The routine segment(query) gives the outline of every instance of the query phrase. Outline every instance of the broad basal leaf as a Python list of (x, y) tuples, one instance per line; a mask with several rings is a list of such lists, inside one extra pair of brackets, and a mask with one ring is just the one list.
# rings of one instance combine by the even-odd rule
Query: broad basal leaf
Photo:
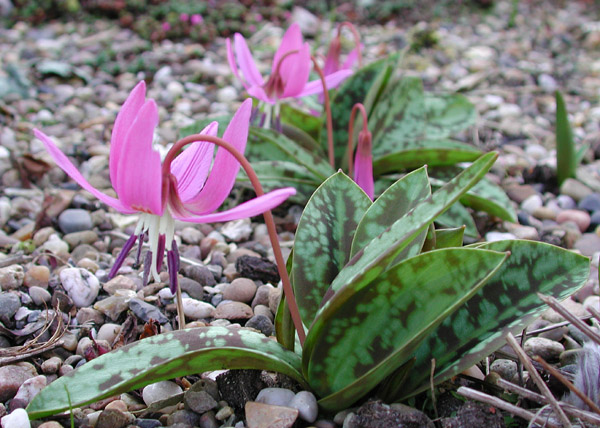
[(476, 113), (475, 106), (464, 96), (460, 94), (449, 94), (441, 95), (425, 94), (425, 111), (427, 126), (426, 124), (425, 134), (427, 139), (442, 139), (465, 129), (475, 123), (476, 117)]
[[(321, 180), (324, 180), (334, 172), (330, 166), (323, 157), (321, 153), (313, 153), (306, 150), (298, 144), (284, 135), (273, 130), (251, 127), (249, 131), (249, 137), (248, 148), (253, 147), (254, 159), (259, 160), (280, 160), (292, 162), (304, 167)], [(261, 156), (255, 159), (254, 156)]]
[[(431, 189), (427, 175), (426, 168), (421, 168), (403, 177), (389, 187), (369, 208), (361, 219), (356, 230), (352, 244), (351, 256), (355, 255), (358, 251), (366, 246), (371, 240), (379, 235), (397, 220), (406, 214), (418, 204), (431, 195)], [(417, 255), (425, 237), (425, 231), (418, 238), (414, 239), (412, 244), (407, 247), (403, 253), (404, 258)]]
[[(478, 211), (483, 211), (507, 221), (517, 223), (517, 217), (511, 201), (502, 188), (494, 183), (486, 177), (485, 177), (474, 186), (460, 199), (461, 203)], [(446, 182), (460, 172), (464, 168), (459, 165), (437, 168), (431, 168), (430, 173), (432, 186), (436, 188)]]
[(29, 418), (36, 419), (69, 409), (69, 398), (74, 408), (162, 380), (219, 369), (260, 369), (278, 371), (304, 383), (300, 370), (300, 357), (262, 334), (240, 328), (215, 326), (176, 331), (146, 338), (103, 355), (85, 364), (74, 371), (57, 379), (41, 391), (27, 407)]
[(400, 142), (416, 140), (424, 136), (425, 122), (425, 106), (423, 86), (421, 80), (416, 77), (406, 77), (398, 81), (391, 83), (374, 108), (369, 119), (369, 125), (373, 138), (373, 154), (374, 158), (397, 151), (396, 144)]
[(317, 116), (312, 115), (305, 111), (303, 111), (288, 104), (282, 103), (280, 111), (281, 119), (282, 123), (293, 125), (309, 135), (314, 139), (318, 139), (321, 125), (321, 119)]
[(351, 404), (410, 359), (413, 353), (426, 335), (467, 300), (500, 266), (508, 254), (492, 251), (475, 250), (466, 248), (453, 248), (433, 251), (405, 260), (394, 266), (364, 287), (351, 283), (341, 288), (331, 299), (326, 309), (317, 316), (307, 336), (303, 353), (303, 373), (313, 390), (323, 396), (331, 394), (353, 385), (335, 404), (339, 409)]
[(429, 224), (433, 221), (461, 196), (489, 170), (498, 155), (492, 152), (482, 156), (472, 164), (469, 168), (427, 199), (419, 204), (408, 214), (398, 220), (381, 234), (372, 240), (347, 263), (334, 280), (331, 286), (333, 293), (345, 285), (353, 283), (358, 287), (366, 285), (372, 281), (387, 269), (389, 265), (412, 240), (427, 228)]
[(292, 280), (295, 294), (303, 321), (306, 325), (310, 325), (322, 299), (331, 282), (349, 259), (352, 240), (359, 221), (372, 202), (359, 186), (342, 172), (338, 172), (326, 180), (314, 193), (304, 210), (296, 232), (292, 268)]
[(465, 226), (461, 226), (463, 227), (444, 229), (436, 229), (435, 232), (436, 237), (435, 248), (437, 249), (455, 247), (461, 247), (463, 244), (463, 239), (465, 228)]
[[(373, 168), (375, 176), (391, 172), (396, 172), (423, 166), (423, 165), (436, 166), (453, 165), (460, 162), (469, 162), (478, 158), (482, 152), (476, 148), (468, 144), (448, 139), (432, 140), (424, 140), (416, 139), (414, 140), (398, 140), (393, 143), (381, 148), (378, 154), (374, 156)], [(379, 146), (379, 142), (375, 143)]]
[[(259, 180), (265, 191), (268, 191), (287, 186), (295, 187), (297, 193), (287, 200), (295, 202), (305, 204), (321, 182), (316, 176), (302, 166), (292, 162), (278, 161), (254, 161), (252, 166), (259, 179)], [(250, 182), (244, 171), (240, 171), (238, 175), (237, 182), (250, 186)]]
[(465, 225), (465, 234), (473, 238), (479, 238), (479, 233), (470, 211), (459, 202), (457, 202), (449, 207), (447, 211), (440, 215), (436, 220), (436, 224), (440, 225), (447, 228), (458, 228)]
[(433, 382), (438, 383), (463, 371), (501, 347), (505, 342), (505, 337), (508, 332), (515, 334), (523, 329), (547, 308), (537, 297), (538, 292), (563, 300), (583, 286), (589, 275), (589, 259), (570, 251), (544, 243), (529, 241), (512, 240), (478, 244), (473, 247), (498, 251), (510, 251), (511, 255), (497, 273), (461, 308), (444, 321), (421, 345), (415, 355), (417, 359), (405, 385), (405, 398), (428, 388), (430, 360), (436, 358), (436, 374)]

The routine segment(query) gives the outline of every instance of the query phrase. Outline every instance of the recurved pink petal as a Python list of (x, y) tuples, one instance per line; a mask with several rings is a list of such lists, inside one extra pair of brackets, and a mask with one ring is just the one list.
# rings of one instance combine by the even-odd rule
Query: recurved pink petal
[(342, 66), (342, 69), (348, 69), (352, 68), (354, 64), (358, 61), (358, 52), (359, 52), (357, 48), (356, 48), (351, 51), (350, 52), (347, 57)]
[[(353, 74), (353, 70), (345, 69), (344, 70), (340, 70), (332, 74), (325, 76), (325, 80), (328, 90), (332, 89), (336, 87), (348, 77)], [(307, 83), (304, 88), (296, 97), (301, 97), (321, 93), (323, 92), (323, 88), (320, 79), (318, 79)]]
[(244, 38), (241, 34), (237, 33), (234, 36), (235, 57), (245, 78), (250, 85), (255, 85), (262, 86), (264, 82), (263, 78), (258, 70), (248, 46)]
[(254, 86), (246, 88), (249, 95), (261, 101), (271, 104), (275, 104), (277, 100), (274, 98), (268, 96), (265, 91), (263, 87), (259, 86)]
[(104, 203), (125, 214), (130, 214), (136, 211), (126, 206), (122, 202), (117, 199), (107, 195), (93, 187), (89, 183), (81, 174), (67, 157), (55, 144), (49, 137), (37, 129), (34, 129), (35, 136), (42, 141), (48, 152), (60, 168), (83, 188), (89, 192)]
[(288, 52), (301, 49), (303, 44), (303, 39), (301, 31), (299, 26), (297, 23), (293, 23), (286, 32), (283, 37), (280, 45), (274, 56), (272, 66), (271, 73), (275, 72), (277, 65), (282, 57)]
[(293, 188), (289, 187), (272, 191), (262, 196), (252, 199), (229, 210), (210, 214), (200, 215), (181, 216), (173, 214), (174, 218), (187, 222), (198, 223), (220, 222), (229, 221), (242, 218), (252, 217), (260, 214), (277, 206), (286, 200), (290, 196), (294, 195), (297, 191)]
[[(236, 159), (224, 148), (219, 146), (212, 169), (201, 191), (195, 196), (187, 201), (185, 204), (186, 209), (196, 214), (207, 214), (217, 209), (229, 194), (234, 184), (240, 165)], [(252, 105), (252, 100), (247, 98), (236, 112), (224, 133), (223, 139), (231, 144), (239, 151), (243, 153), (246, 145)]]
[(120, 161), (118, 166), (119, 170), (118, 180), (119, 198), (124, 204), (138, 211), (159, 215), (163, 214), (164, 207), (162, 200), (162, 179), (161, 162), (159, 152), (152, 149), (153, 132), (158, 123), (158, 112), (154, 100), (148, 100), (144, 104), (126, 136)]
[[(190, 145), (180, 154), (175, 158), (171, 164), (171, 171), (177, 180), (177, 186), (179, 198), (184, 202), (199, 193), (206, 180), (213, 158), (214, 144), (200, 141)], [(212, 122), (199, 133), (216, 137), (218, 129), (218, 122)]]
[(128, 130), (134, 121), (145, 100), (146, 86), (144, 81), (140, 81), (134, 88), (129, 95), (120, 110), (115, 121), (112, 132), (109, 161), (109, 166), (111, 182), (118, 195), (120, 189), (117, 187), (118, 179), (118, 166), (123, 151), (123, 147)]
[(303, 89), (307, 83), (309, 76), (311, 64), (310, 53), (310, 48), (307, 42), (305, 43), (297, 54), (293, 54), (283, 59), (280, 69), (280, 74), (285, 85), (282, 98), (291, 97), (296, 97)]
[(230, 38), (226, 39), (227, 57), (230, 67), (235, 76), (246, 88), (248, 87), (248, 83), (240, 76), (237, 63), (236, 62)]

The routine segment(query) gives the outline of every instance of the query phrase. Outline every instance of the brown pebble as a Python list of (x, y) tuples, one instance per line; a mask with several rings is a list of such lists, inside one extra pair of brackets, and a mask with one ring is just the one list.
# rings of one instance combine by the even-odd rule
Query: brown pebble
[(213, 314), (214, 318), (221, 319), (233, 320), (242, 319), (248, 319), (253, 316), (253, 312), (251, 307), (244, 303), (231, 301), (225, 301), (218, 305)]

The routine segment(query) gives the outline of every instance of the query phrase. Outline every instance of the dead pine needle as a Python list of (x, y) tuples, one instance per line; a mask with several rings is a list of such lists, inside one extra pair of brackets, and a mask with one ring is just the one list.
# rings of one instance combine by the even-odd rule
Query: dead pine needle
[(542, 379), (523, 349), (521, 348), (512, 334), (508, 333), (506, 337), (508, 343), (513, 349), (528, 371), (531, 378), (535, 383), (541, 392), (547, 399), (557, 416), (566, 428), (571, 428), (572, 426), (568, 418), (561, 408), (549, 389)]

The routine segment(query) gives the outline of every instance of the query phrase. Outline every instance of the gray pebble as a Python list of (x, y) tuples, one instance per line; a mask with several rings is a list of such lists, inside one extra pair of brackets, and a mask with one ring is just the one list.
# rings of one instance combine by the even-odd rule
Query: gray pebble
[(524, 345), (524, 349), (528, 354), (540, 356), (540, 357), (549, 362), (556, 361), (559, 359), (561, 353), (564, 352), (564, 347), (561, 343), (553, 341), (552, 340), (540, 337), (532, 337), (526, 341)]
[(17, 294), (11, 292), (9, 293), (0, 293), (0, 321), (6, 324), (11, 324), (11, 320), (21, 306), (21, 301)]
[(266, 336), (271, 336), (274, 332), (274, 326), (271, 320), (267, 317), (263, 315), (255, 315), (247, 321), (245, 325), (247, 327), (253, 328), (260, 331)]
[(515, 361), (504, 359), (496, 359), (490, 367), (490, 371), (498, 373), (503, 379), (510, 381), (514, 377), (517, 372), (517, 365)]
[(29, 287), (29, 294), (33, 302), (37, 306), (41, 306), (45, 303), (51, 302), (52, 295), (45, 289), (41, 287), (35, 286)]
[(75, 232), (84, 231), (92, 229), (93, 225), (90, 213), (88, 211), (81, 209), (67, 209), (60, 214), (58, 218), (58, 223), (59, 227), (63, 233), (68, 234)]
[(300, 418), (310, 423), (314, 422), (316, 420), (318, 413), (318, 406), (317, 401), (315, 397), (311, 392), (307, 391), (300, 391), (295, 395), (287, 406), (298, 409)]
[[(192, 265), (186, 267), (184, 271), (186, 276), (191, 279), (197, 282), (203, 286), (212, 286), (216, 285), (215, 275), (213, 273), (209, 268), (205, 266)], [(220, 276), (222, 269), (221, 269), (218, 276)]]
[(280, 406), (289, 406), (290, 402), (294, 399), (295, 395), (293, 391), (283, 388), (265, 388), (260, 391), (257, 396), (255, 400), (257, 402), (271, 405)]
[(0, 289), (5, 290), (13, 290), (19, 288), (23, 283), (25, 275), (23, 267), (19, 265), (11, 265), (6, 267), (0, 268)]
[(204, 391), (187, 391), (184, 396), (184, 401), (186, 408), (200, 414), (213, 409), (217, 408), (217, 402), (208, 392)]
[(134, 298), (129, 301), (129, 307), (136, 316), (145, 322), (147, 322), (151, 319), (157, 320), (160, 324), (164, 324), (169, 321), (167, 317), (155, 306), (145, 302), (138, 298)]

